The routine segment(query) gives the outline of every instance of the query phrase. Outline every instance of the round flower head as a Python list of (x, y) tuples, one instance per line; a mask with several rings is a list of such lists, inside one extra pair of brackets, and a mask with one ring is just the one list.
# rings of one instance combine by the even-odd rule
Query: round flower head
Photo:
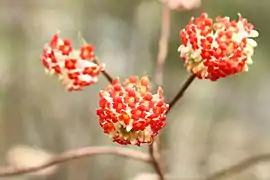
[(47, 73), (51, 75), (57, 75), (62, 84), (65, 86), (68, 91), (82, 90), (83, 87), (96, 83), (98, 81), (98, 77), (101, 71), (105, 69), (103, 64), (97, 64), (93, 62), (94, 56), (93, 46), (89, 44), (84, 45), (79, 49), (73, 49), (70, 40), (67, 39), (61, 40), (57, 32), (52, 38), (50, 42), (44, 46), (42, 55), (41, 56), (41, 60), (44, 66)]
[(150, 92), (150, 83), (148, 77), (145, 76), (141, 78), (131, 76), (133, 77), (128, 78), (122, 85), (117, 77), (105, 90), (101, 90), (100, 93), (99, 109), (96, 111), (99, 118), (100, 125), (104, 130), (104, 132), (108, 134), (113, 138), (114, 142), (124, 145), (131, 144), (139, 146), (142, 143), (152, 143), (153, 139), (165, 125), (166, 117), (166, 112), (168, 109), (168, 105), (164, 101), (163, 92), (160, 87), (155, 95)]
[(182, 43), (178, 50), (180, 51), (180, 57), (184, 60), (186, 69), (200, 78), (207, 79), (214, 81), (220, 78), (223, 78), (236, 73), (244, 71), (248, 71), (248, 65), (253, 63), (251, 58), (254, 52), (254, 49), (257, 45), (256, 41), (250, 38), (258, 37), (258, 33), (249, 22), (238, 13), (239, 17), (238, 21), (230, 21), (229, 17), (223, 17), (225, 18), (218, 17), (213, 21), (205, 12), (199, 18), (192, 18), (186, 27), (180, 32), (180, 36)]

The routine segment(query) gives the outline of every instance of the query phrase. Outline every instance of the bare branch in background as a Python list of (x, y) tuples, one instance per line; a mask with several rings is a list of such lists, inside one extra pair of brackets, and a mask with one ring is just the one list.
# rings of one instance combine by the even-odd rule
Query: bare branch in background
[(161, 29), (161, 33), (159, 41), (159, 47), (158, 51), (156, 67), (155, 78), (157, 85), (159, 85), (159, 86), (163, 84), (163, 67), (167, 56), (168, 50), (168, 44), (170, 33), (170, 20), (171, 22), (170, 14), (170, 10), (167, 3), (164, 2), (162, 6)]
[[(163, 84), (163, 73), (164, 65), (168, 52), (168, 44), (170, 33), (170, 20), (171, 22), (170, 14), (170, 10), (166, 1), (162, 5), (161, 29), (161, 32), (159, 42), (159, 46), (156, 64), (155, 76), (155, 80), (157, 85), (160, 86)], [(149, 147), (149, 153), (153, 161), (153, 166), (155, 170), (158, 175), (160, 180), (164, 180), (164, 175), (159, 158), (160, 154), (158, 145), (159, 143), (159, 136), (157, 136), (155, 140)]]
[[(19, 144), (14, 146), (7, 152), (6, 159), (10, 167), (24, 167), (24, 168), (42, 165), (52, 159), (55, 156), (50, 152), (46, 151), (46, 150), (31, 146), (30, 146), (23, 144)], [(57, 165), (54, 165), (32, 173), (29, 173), (29, 175), (34, 176), (41, 176), (54, 174), (58, 167)]]
[(252, 166), (253, 166), (259, 163), (263, 162), (270, 161), (270, 154), (262, 154), (260, 155), (254, 156), (241, 161), (238, 163), (234, 165), (230, 166), (227, 168), (221, 170), (213, 174), (206, 178), (206, 180), (217, 180), (227, 178), (233, 176), (246, 170)]
[(51, 160), (39, 165), (30, 167), (0, 167), (0, 177), (4, 177), (18, 175), (34, 172), (44, 169), (48, 167), (62, 163), (73, 160), (81, 158), (88, 156), (103, 155), (116, 155), (121, 156), (132, 159), (149, 163), (152, 162), (151, 158), (148, 154), (138, 151), (126, 148), (108, 147), (84, 147), (86, 148), (77, 149), (68, 151), (56, 156), (52, 157)]
[(176, 10), (185, 11), (199, 8), (201, 5), (201, 0), (161, 0), (163, 1), (167, 1), (168, 3), (169, 8), (173, 10)]
[(160, 180), (164, 180), (165, 179), (164, 177), (164, 173), (162, 169), (159, 156), (160, 156), (158, 145), (156, 141), (154, 141), (149, 147), (149, 152), (150, 156), (152, 159), (152, 163), (154, 168), (156, 172), (159, 177)]

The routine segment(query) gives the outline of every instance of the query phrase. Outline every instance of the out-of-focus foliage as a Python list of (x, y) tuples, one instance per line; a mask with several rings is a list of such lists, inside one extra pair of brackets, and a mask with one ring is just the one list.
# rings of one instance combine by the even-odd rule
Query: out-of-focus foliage
[[(109, 83), (102, 77), (98, 84), (88, 88), (84, 92), (66, 93), (63, 88), (55, 79), (45, 75), (39, 57), (45, 42), (58, 30), (62, 30), (62, 35), (71, 39), (76, 43), (78, 31), (82, 33), (85, 39), (96, 46), (96, 53), (106, 65), (108, 71), (114, 76), (125, 78), (131, 75), (142, 75), (147, 72), (152, 76), (154, 72), (154, 67), (157, 51), (160, 26), (161, 5), (158, 0), (45, 0), (0, 0), (0, 138), (0, 165), (6, 165), (5, 157), (9, 149), (18, 144), (26, 144), (48, 150), (54, 153), (85, 146), (100, 145), (117, 146), (104, 134), (99, 126), (95, 111), (97, 107), (98, 91)], [(243, 73), (214, 83), (207, 81), (195, 81), (185, 95), (184, 99), (179, 103), (168, 117), (167, 127), (161, 132), (163, 161), (167, 174), (180, 180), (197, 179), (254, 154), (270, 152), (270, 113), (269, 109), (270, 103), (269, 66), (270, 66), (268, 45), (270, 41), (269, 10), (270, 0), (205, 0), (199, 9), (187, 12), (172, 12), (172, 25), (168, 58), (165, 65), (164, 91), (167, 101), (171, 100), (178, 90), (182, 82), (188, 76), (176, 50), (180, 44), (178, 36), (179, 31), (189, 20), (191, 16), (196, 16), (205, 10), (212, 18), (218, 15), (227, 16), (236, 19), (238, 11), (253, 23), (260, 34), (258, 45), (253, 58), (254, 62), (248, 73)], [(55, 180), (124, 180), (132, 178), (143, 172), (152, 171), (151, 166), (143, 163), (112, 156), (98, 156), (74, 161), (64, 164), (52, 175), (38, 179)], [(247, 171), (229, 179), (241, 180), (270, 179), (270, 164), (265, 163), (252, 167)], [(27, 176), (13, 178), (19, 180), (26, 180)], [(139, 149), (145, 150), (146, 146)]]

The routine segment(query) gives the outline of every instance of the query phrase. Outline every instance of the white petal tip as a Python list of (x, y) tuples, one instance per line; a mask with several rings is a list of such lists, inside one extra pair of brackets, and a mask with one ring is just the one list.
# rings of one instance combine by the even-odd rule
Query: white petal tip
[(246, 62), (246, 64), (250, 65), (253, 64), (253, 60), (250, 58), (248, 58)]
[(249, 36), (254, 38), (259, 36), (259, 32), (255, 30), (251, 30), (250, 34), (251, 35)]
[(129, 132), (130, 132), (132, 128), (133, 127), (129, 125), (127, 126), (126, 127), (126, 131)]
[(257, 42), (255, 40), (251, 39), (248, 38), (247, 41), (248, 45), (250, 45), (252, 47), (257, 47)]

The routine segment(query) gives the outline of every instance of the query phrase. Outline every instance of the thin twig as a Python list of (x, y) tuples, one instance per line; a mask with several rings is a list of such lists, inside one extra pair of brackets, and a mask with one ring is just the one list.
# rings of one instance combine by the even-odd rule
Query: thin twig
[(177, 102), (182, 98), (184, 94), (188, 87), (189, 87), (196, 77), (196, 76), (192, 74), (192, 76), (191, 74), (188, 78), (181, 87), (181, 88), (177, 94), (169, 104), (169, 110), (167, 111), (167, 115), (176, 103)]
[(157, 151), (158, 147), (157, 148), (157, 143), (155, 140), (149, 147), (149, 154), (152, 160), (152, 163), (155, 170), (160, 179), (160, 180), (164, 180), (165, 179), (164, 174), (162, 170), (162, 169), (159, 156), (159, 151)]
[[(162, 6), (161, 28), (161, 30), (159, 42), (159, 46), (157, 58), (156, 63), (155, 80), (157, 85), (160, 86), (163, 84), (163, 74), (164, 64), (167, 56), (168, 50), (168, 44), (170, 33), (170, 23), (171, 19), (170, 14), (170, 10), (167, 3), (165, 1)], [(160, 180), (164, 180), (164, 174), (162, 170), (161, 164), (159, 156), (160, 156), (159, 148), (158, 143), (159, 145), (159, 136), (157, 136), (154, 141), (149, 147), (149, 153), (152, 158), (153, 167), (158, 175)]]
[(168, 50), (168, 44), (170, 33), (170, 14), (170, 10), (166, 2), (164, 2), (162, 6), (162, 10), (161, 27), (161, 33), (159, 41), (159, 46), (157, 58), (156, 68), (155, 77), (157, 85), (159, 85), (159, 86), (163, 84), (163, 70), (165, 61), (167, 56)]
[(43, 164), (31, 167), (1, 167), (0, 170), (0, 177), (4, 177), (18, 175), (37, 171), (48, 167), (62, 163), (76, 159), (77, 159), (88, 156), (103, 155), (116, 155), (125, 157), (149, 163), (152, 162), (151, 158), (148, 154), (138, 151), (126, 148), (110, 147), (84, 147), (86, 148), (77, 149), (68, 151), (54, 157), (50, 160), (46, 162)]
[[(113, 79), (112, 76), (110, 76), (108, 72), (105, 70), (101, 71), (101, 72), (110, 83), (112, 83)], [(99, 64), (100, 64), (100, 59), (99, 61), (98, 57), (95, 57), (93, 61), (94, 63)]]
[(264, 154), (251, 157), (241, 161), (236, 164), (229, 167), (221, 170), (213, 174), (206, 178), (206, 180), (217, 180), (227, 178), (242, 172), (242, 171), (246, 170), (252, 166), (253, 166), (261, 162), (265, 162), (270, 161), (270, 154), (268, 153), (269, 154)]
[(107, 71), (104, 70), (102, 71), (101, 72), (110, 83), (112, 83), (113, 79), (107, 72)]

